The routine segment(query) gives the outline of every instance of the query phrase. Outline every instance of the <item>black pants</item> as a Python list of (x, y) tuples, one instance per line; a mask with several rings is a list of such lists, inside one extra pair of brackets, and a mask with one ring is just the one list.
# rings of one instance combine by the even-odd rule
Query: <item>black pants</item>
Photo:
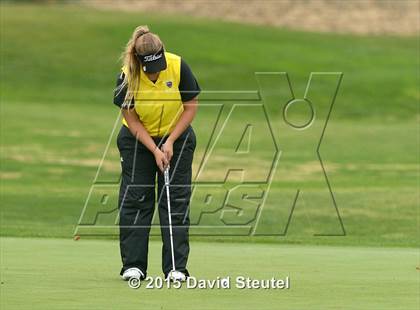
[[(151, 225), (157, 199), (158, 203), (159, 217), (163, 244), (162, 251), (162, 269), (166, 277), (172, 269), (172, 263), (166, 192), (163, 174), (156, 165), (154, 155), (140, 142), (133, 136), (127, 127), (122, 126), (117, 139), (117, 143), (121, 158), (122, 172), (119, 201), (120, 248), (123, 266), (121, 270), (121, 274), (128, 268), (137, 267), (146, 275), (148, 264), (148, 244)], [(188, 237), (189, 225), (189, 205), (191, 194), (191, 182), (193, 154), (196, 146), (196, 139), (192, 127), (188, 127), (184, 132), (174, 143), (173, 148), (174, 154), (170, 163), (170, 197), (173, 231), (174, 251), (176, 270), (189, 274), (186, 268), (189, 252), (189, 241)], [(154, 138), (156, 145), (161, 146), (167, 138)], [(157, 192), (155, 186), (157, 182)]]

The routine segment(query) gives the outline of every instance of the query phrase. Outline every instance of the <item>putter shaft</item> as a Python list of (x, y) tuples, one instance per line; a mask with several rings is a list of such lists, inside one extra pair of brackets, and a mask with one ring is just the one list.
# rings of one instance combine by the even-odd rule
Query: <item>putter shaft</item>
[(171, 253), (172, 263), (172, 270), (174, 271), (176, 270), (175, 265), (174, 249), (173, 240), (173, 236), (172, 223), (171, 214), (170, 195), (169, 184), (170, 186), (169, 177), (169, 167), (167, 167), (164, 171), (164, 179), (166, 190), (167, 199), (168, 213), (169, 228), (170, 236)]

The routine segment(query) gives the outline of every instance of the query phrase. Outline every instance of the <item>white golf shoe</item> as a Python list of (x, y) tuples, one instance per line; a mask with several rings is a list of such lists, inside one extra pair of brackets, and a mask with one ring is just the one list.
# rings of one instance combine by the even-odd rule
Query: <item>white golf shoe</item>
[(139, 280), (143, 279), (145, 277), (142, 271), (138, 268), (137, 268), (133, 267), (135, 268), (130, 268), (124, 271), (123, 275), (121, 276), (123, 280), (127, 281), (131, 279), (131, 278), (135, 278)]
[(173, 270), (169, 272), (168, 276), (169, 280), (173, 281), (177, 281), (184, 282), (186, 281), (186, 275), (179, 271)]

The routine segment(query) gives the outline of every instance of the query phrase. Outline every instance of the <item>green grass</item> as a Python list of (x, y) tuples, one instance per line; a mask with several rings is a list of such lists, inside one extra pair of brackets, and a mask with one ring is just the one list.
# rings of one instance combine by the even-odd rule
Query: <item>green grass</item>
[[(300, 154), (306, 138), (297, 145), (286, 149), (284, 158), (279, 162), (279, 175), (275, 177), (265, 207), (269, 221), (264, 223), (265, 227), (278, 227), (285, 224), (292, 203), (290, 199), (298, 188), (302, 189), (302, 200), (298, 203), (287, 237), (279, 238), (255, 237), (253, 241), (313, 243), (364, 245), (416, 246), (418, 241), (416, 233), (417, 224), (416, 167), (415, 153), (406, 151), (415, 148), (415, 140), (402, 138), (406, 132), (415, 132), (416, 123), (393, 122), (392, 126), (360, 119), (355, 129), (353, 121), (339, 121), (331, 120), (321, 151), (325, 161), (325, 165), (347, 232), (347, 237), (323, 238), (311, 236), (329, 222), (334, 233), (339, 228), (328, 207), (322, 206), (326, 199), (323, 194), (327, 188), (318, 170), (310, 170), (320, 167), (313, 154)], [(12, 236), (69, 237), (73, 233), (94, 177), (114, 120), (118, 113), (111, 105), (100, 109), (94, 106), (73, 106), (62, 104), (53, 109), (47, 104), (36, 104), (26, 109), (27, 113), (12, 122), (5, 122), (2, 154), (3, 170), (2, 197), (2, 234)], [(108, 170), (103, 172), (104, 180), (119, 180), (119, 163), (114, 142), (106, 159)], [(201, 117), (197, 117), (196, 132), (199, 138), (194, 169), (195, 173), (207, 142), (205, 138), (207, 129), (199, 126)], [(270, 154), (269, 147), (256, 152), (257, 160), (254, 166), (249, 167), (250, 174), (256, 174), (260, 168), (266, 166), (262, 159)], [(11, 105), (3, 108), (4, 119), (10, 119), (19, 112), (19, 106)], [(74, 120), (92, 113), (96, 115), (95, 119), (74, 127)], [(216, 170), (233, 164), (241, 158), (236, 158), (213, 163)], [(365, 140), (365, 127), (369, 127), (370, 141)], [(196, 208), (192, 213), (194, 217), (202, 206), (197, 201)], [(219, 218), (213, 217), (206, 222), (215, 225)], [(245, 218), (253, 210), (245, 210)], [(111, 193), (117, 195), (117, 187)], [(237, 237), (225, 237), (235, 241)], [(291, 137), (285, 141), (295, 142)], [(283, 211), (278, 212), (279, 205)]]
[[(126, 283), (119, 279), (118, 243), (109, 241), (45, 239), (2, 238), (1, 309), (133, 309), (140, 308), (151, 309), (277, 309), (279, 305), (286, 309), (417, 309), (419, 300), (418, 291), (418, 272), (415, 267), (418, 262), (418, 252), (413, 249), (375, 249), (359, 247), (346, 248), (335, 247), (289, 246), (262, 244), (226, 244), (194, 242), (190, 259), (190, 270), (197, 279), (214, 279), (229, 276), (233, 279), (240, 276), (263, 279), (290, 277), (290, 290), (240, 290), (235, 288), (224, 290), (158, 289), (145, 289), (144, 284), (139, 290), (129, 289)], [(160, 265), (160, 244), (152, 241), (149, 254), (150, 265), (149, 276), (161, 276)]]
[(360, 37), (347, 35), (308, 33), (230, 23), (215, 22), (192, 18), (121, 12), (101, 11), (69, 5), (56, 6), (2, 5), (2, 68), (1, 73), (3, 98), (9, 103), (26, 101), (35, 102), (60, 102), (105, 105), (109, 104), (115, 76), (119, 69), (118, 57), (135, 26), (146, 23), (162, 37), (168, 50), (183, 56), (194, 70), (204, 90), (248, 90), (257, 89), (254, 71), (285, 71), (290, 74), (297, 96), (302, 96), (310, 72), (344, 72), (344, 80), (340, 94), (340, 108), (334, 112), (336, 117), (369, 117), (385, 118), (412, 117), (416, 112), (419, 98), (417, 74), (419, 65), (416, 37), (406, 38), (379, 36)]
[[(416, 104), (418, 97), (415, 76), (417, 62), (416, 38), (377, 37), (307, 33), (252, 26), (196, 20), (181, 21), (173, 17), (143, 16), (136, 14), (109, 12), (71, 6), (2, 5), (1, 94), (2, 236), (21, 236), (68, 237), (73, 233), (118, 112), (111, 102), (115, 74), (118, 70), (117, 58), (131, 29), (139, 23), (147, 23), (161, 35), (168, 49), (184, 56), (193, 68), (204, 90), (253, 90), (260, 86), (277, 145), (283, 153), (264, 210), (267, 220), (263, 229), (273, 232), (278, 230), (278, 221), (284, 228), (296, 189), (303, 190), (286, 238), (259, 237), (252, 241), (326, 244), (417, 246), (416, 217), (418, 164), (415, 138), (418, 127)], [(310, 130), (300, 136), (279, 122), (280, 104), (291, 97), (284, 79), (260, 77), (257, 85), (253, 71), (289, 71), (296, 96), (301, 98), (310, 71), (343, 71), (344, 77), (320, 151), (347, 233), (345, 238), (314, 238), (313, 234), (324, 230), (341, 233), (329, 199), (325, 196), (326, 184), (320, 172), (315, 150), (336, 83), (336, 77), (315, 77), (308, 97), (316, 103), (318, 119)], [(274, 156), (272, 140), (258, 109), (249, 113), (245, 110), (233, 115), (210, 163), (205, 180), (218, 180), (226, 167), (245, 166), (251, 179), (266, 170)], [(204, 101), (194, 124), (198, 139), (194, 168), (195, 173), (201, 161), (217, 111), (211, 101)], [(252, 156), (233, 154), (231, 145), (237, 143), (247, 121), (253, 124)], [(114, 141), (105, 159), (105, 169), (101, 171), (100, 180), (115, 181), (119, 176), (119, 161)], [(222, 122), (230, 111), (228, 102), (217, 102), (226, 104), (221, 117)], [(216, 217), (206, 220), (211, 224), (218, 224)], [(181, 37), (189, 37), (189, 44), (185, 44)], [(305, 114), (292, 110), (298, 118)], [(20, 29), (25, 29), (25, 38), (21, 37)], [(245, 211), (245, 218), (252, 210)]]

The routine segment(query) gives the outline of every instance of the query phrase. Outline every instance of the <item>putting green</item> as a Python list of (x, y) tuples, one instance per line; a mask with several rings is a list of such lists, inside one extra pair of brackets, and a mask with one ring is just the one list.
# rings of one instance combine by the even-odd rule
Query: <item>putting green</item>
[[(1, 309), (182, 309), (381, 309), (418, 309), (419, 271), (415, 269), (419, 262), (418, 249), (295, 246), (270, 244), (261, 244), (193, 242), (190, 260), (190, 270), (195, 277), (202, 279), (214, 279), (218, 276), (230, 276), (234, 279), (240, 275), (263, 279), (290, 277), (290, 290), (230, 289), (145, 289), (143, 284), (139, 290), (129, 288), (118, 276), (120, 264), (117, 241), (101, 240), (33, 239), (15, 238), (1, 238)], [(150, 276), (160, 276), (160, 242), (150, 242)]]

